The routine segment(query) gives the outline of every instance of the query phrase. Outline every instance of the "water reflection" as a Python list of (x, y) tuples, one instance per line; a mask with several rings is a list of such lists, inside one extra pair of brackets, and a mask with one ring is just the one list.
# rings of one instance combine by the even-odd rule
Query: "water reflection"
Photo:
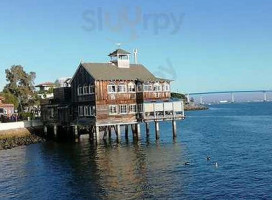
[[(162, 197), (171, 195), (172, 192), (179, 191), (179, 193), (183, 191), (183, 182), (185, 174), (180, 173), (184, 168), (183, 164), (186, 160), (183, 160), (181, 144), (176, 143), (164, 144), (157, 142), (136, 141), (128, 142), (125, 141), (120, 144), (112, 141), (96, 145), (86, 139), (75, 145), (63, 144), (51, 144), (45, 145), (41, 156), (47, 164), (46, 169), (53, 164), (53, 171), (59, 171), (66, 176), (64, 181), (69, 191), (77, 192), (74, 194), (69, 194), (78, 198), (119, 199), (137, 199)], [(51, 164), (48, 163), (48, 160), (52, 160)], [(177, 173), (177, 178), (172, 174)]]

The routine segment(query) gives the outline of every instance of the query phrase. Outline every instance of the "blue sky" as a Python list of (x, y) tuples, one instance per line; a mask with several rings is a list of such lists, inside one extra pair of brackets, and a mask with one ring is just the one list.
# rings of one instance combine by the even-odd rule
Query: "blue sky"
[(107, 54), (116, 48), (115, 43), (122, 43), (121, 47), (132, 52), (133, 48), (137, 48), (139, 52), (139, 62), (143, 64), (158, 76), (174, 79), (173, 90), (183, 92), (217, 91), (224, 90), (272, 89), (272, 45), (271, 41), (272, 33), (272, 0), (199, 0), (145, 1), (139, 0), (135, 1), (75, 0), (58, 1), (52, 0), (43, 1), (35, 0), (0, 0), (0, 90), (5, 84), (5, 75), (4, 70), (14, 64), (22, 64), (27, 71), (35, 71), (37, 75), (36, 83), (47, 81), (54, 81), (60, 77), (72, 76), (81, 60), (85, 62), (108, 62)]

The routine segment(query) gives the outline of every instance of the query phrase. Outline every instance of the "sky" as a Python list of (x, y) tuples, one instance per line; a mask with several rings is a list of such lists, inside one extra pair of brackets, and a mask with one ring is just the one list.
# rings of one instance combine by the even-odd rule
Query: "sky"
[(133, 52), (134, 48), (138, 48), (138, 62), (144, 65), (157, 76), (174, 80), (171, 90), (186, 93), (211, 91), (272, 89), (272, 41), (272, 0), (174, 0), (168, 1), (156, 0), (113, 1), (107, 0), (49, 0), (45, 1), (37, 0), (0, 0), (0, 91), (6, 83), (5, 78), (5, 70), (13, 65), (22, 65), (27, 72), (33, 71), (37, 73), (36, 84), (48, 81), (54, 82), (59, 77), (72, 77), (80, 62), (109, 62), (107, 55), (118, 47), (117, 43), (121, 43), (121, 48)]

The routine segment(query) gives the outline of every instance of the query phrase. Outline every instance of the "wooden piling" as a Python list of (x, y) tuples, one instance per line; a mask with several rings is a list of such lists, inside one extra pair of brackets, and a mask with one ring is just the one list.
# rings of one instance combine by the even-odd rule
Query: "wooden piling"
[(136, 134), (137, 138), (138, 140), (141, 136), (141, 130), (140, 123), (137, 123), (136, 126), (137, 136)]
[(127, 141), (128, 139), (129, 128), (128, 125), (125, 125), (125, 137)]
[(48, 130), (47, 126), (44, 126), (44, 135), (47, 136)]
[(157, 141), (160, 137), (160, 131), (159, 122), (157, 121), (155, 121), (155, 129), (156, 139)]
[(144, 123), (146, 124), (146, 137), (149, 137), (150, 135), (150, 126), (148, 122)]
[(176, 128), (177, 130), (176, 125), (176, 120), (173, 120), (172, 123), (173, 134), (173, 138), (176, 138), (177, 137)]
[(78, 127), (76, 124), (74, 127), (74, 133), (75, 141), (78, 142), (79, 140)]
[(57, 125), (54, 125), (53, 129), (54, 127), (54, 136), (56, 139), (57, 135), (57, 128), (58, 130)]
[(116, 125), (116, 132), (117, 142), (120, 142), (121, 140), (121, 132), (120, 125)]

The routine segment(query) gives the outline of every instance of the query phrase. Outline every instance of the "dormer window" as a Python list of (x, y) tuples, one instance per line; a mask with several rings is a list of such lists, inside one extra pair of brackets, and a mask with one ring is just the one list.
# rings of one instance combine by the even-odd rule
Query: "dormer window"
[(157, 92), (161, 92), (162, 91), (162, 87), (160, 83), (155, 83), (154, 86), (154, 91)]
[(118, 92), (121, 93), (126, 93), (127, 92), (127, 88), (125, 84), (124, 83), (120, 83), (118, 86)]
[(143, 85), (141, 83), (137, 83), (137, 92), (142, 92), (143, 90)]
[(153, 91), (153, 89), (152, 84), (148, 83), (144, 84), (144, 91), (147, 92)]
[(128, 85), (128, 92), (136, 92), (136, 86), (134, 82), (130, 82)]
[(108, 93), (116, 93), (117, 91), (117, 87), (114, 83), (110, 83), (108, 86)]
[(164, 83), (163, 86), (163, 91), (169, 92), (170, 90), (170, 84), (168, 83)]

